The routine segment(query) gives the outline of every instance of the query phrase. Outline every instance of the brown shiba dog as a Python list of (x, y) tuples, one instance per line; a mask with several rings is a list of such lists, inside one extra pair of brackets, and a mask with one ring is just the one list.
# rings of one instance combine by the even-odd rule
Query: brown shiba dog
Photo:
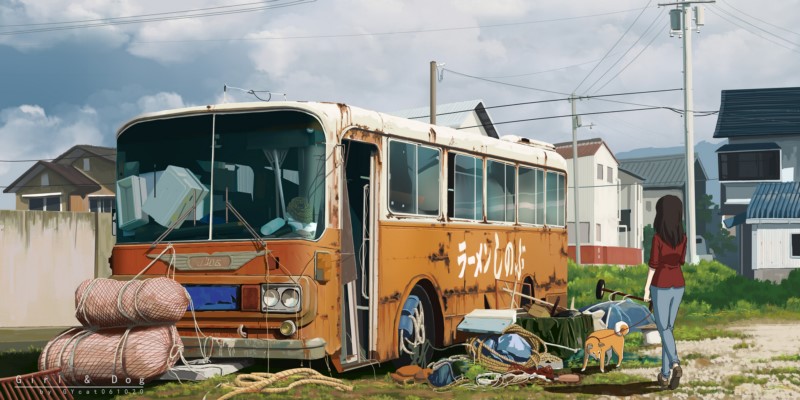
[(604, 372), (604, 367), (606, 364), (606, 353), (610, 350), (617, 354), (619, 361), (616, 367), (620, 366), (623, 358), (624, 340), (624, 336), (629, 332), (629, 328), (626, 323), (621, 321), (616, 324), (615, 329), (607, 329), (595, 331), (588, 336), (585, 342), (584, 357), (583, 367), (581, 371), (585, 371), (590, 354), (599, 360), (601, 372)]

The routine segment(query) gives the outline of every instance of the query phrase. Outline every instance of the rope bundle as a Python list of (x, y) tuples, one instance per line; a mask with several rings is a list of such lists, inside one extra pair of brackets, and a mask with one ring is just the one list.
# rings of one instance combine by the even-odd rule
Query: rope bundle
[[(223, 387), (230, 388), (234, 388), (235, 390), (222, 396), (217, 400), (226, 400), (243, 393), (254, 393), (258, 392), (266, 394), (282, 393), (287, 392), (295, 387), (307, 384), (311, 384), (332, 387), (340, 391), (345, 391), (349, 392), (353, 390), (353, 386), (345, 384), (342, 380), (325, 376), (314, 370), (309, 368), (297, 368), (275, 373), (260, 373), (242, 374), (238, 375), (232, 384), (224, 384)], [(282, 383), (294, 378), (299, 378), (290, 383), (286, 386), (276, 387), (269, 387), (278, 383)]]
[(471, 355), (477, 362), (492, 372), (501, 373), (507, 372), (513, 369), (535, 369), (542, 359), (542, 353), (546, 353), (547, 349), (546, 343), (536, 335), (528, 331), (516, 324), (512, 324), (503, 331), (503, 334), (517, 334), (527, 341), (531, 347), (531, 357), (523, 364), (502, 355), (490, 347), (486, 346), (484, 341), (476, 337), (470, 339), (468, 348)]

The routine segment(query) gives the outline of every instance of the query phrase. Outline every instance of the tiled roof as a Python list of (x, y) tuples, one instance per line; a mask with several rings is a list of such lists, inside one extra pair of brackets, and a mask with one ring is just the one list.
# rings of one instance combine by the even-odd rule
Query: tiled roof
[[(52, 161), (57, 162), (64, 159), (64, 158), (78, 150), (86, 152), (90, 154), (107, 160), (113, 163), (117, 162), (116, 161), (116, 149), (114, 148), (105, 147), (89, 145), (75, 145), (60, 155)], [(67, 162), (71, 162), (74, 160), (71, 159)]]
[[(620, 167), (644, 178), (643, 188), (672, 187), (682, 187), (686, 179), (686, 168), (685, 155), (680, 154), (666, 156), (648, 157), (625, 159), (620, 159)], [(701, 166), (695, 169), (695, 180), (707, 180), (707, 176), (699, 160), (700, 159), (696, 159), (696, 165)]]
[(800, 87), (785, 88), (748, 89), (740, 90), (723, 90), (721, 94), (720, 110), (713, 138), (778, 135), (800, 135)]
[[(586, 139), (577, 141), (578, 149), (578, 158), (595, 155), (602, 146), (605, 146), (613, 158), (619, 163), (619, 161), (605, 142), (600, 138), (594, 138), (590, 139)], [(573, 141), (563, 142), (554, 144), (557, 152), (566, 159), (572, 159), (573, 155)]]
[(800, 218), (800, 182), (768, 182), (758, 184), (752, 197), (747, 209), (747, 219), (755, 218), (794, 219)]
[(15, 193), (24, 188), (30, 186), (28, 183), (32, 178), (44, 169), (51, 171), (62, 177), (68, 182), (80, 191), (93, 192), (101, 189), (101, 186), (95, 181), (71, 166), (67, 165), (58, 164), (54, 162), (43, 161), (39, 161), (4, 189), (4, 193)]

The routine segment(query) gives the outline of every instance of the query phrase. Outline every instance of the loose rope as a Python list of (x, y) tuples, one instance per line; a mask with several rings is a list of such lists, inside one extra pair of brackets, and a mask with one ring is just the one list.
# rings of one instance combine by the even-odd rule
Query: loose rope
[[(539, 364), (541, 360), (541, 353), (547, 353), (547, 346), (545, 342), (533, 333), (516, 324), (512, 324), (503, 331), (503, 334), (517, 334), (527, 341), (531, 347), (531, 355), (525, 363), (521, 364), (500, 354), (490, 347), (486, 346), (484, 341), (476, 337), (470, 339), (468, 349), (475, 361), (493, 372), (503, 373), (513, 369), (535, 369)], [(490, 355), (485, 355), (486, 351)]]
[[(309, 368), (297, 368), (275, 373), (261, 373), (241, 374), (237, 376), (232, 384), (222, 384), (226, 388), (234, 388), (235, 390), (222, 396), (217, 400), (226, 400), (243, 393), (262, 393), (267, 394), (284, 393), (298, 386), (310, 384), (332, 387), (337, 390), (349, 392), (353, 391), (353, 386), (345, 384), (342, 380), (325, 376), (314, 370)], [(293, 378), (299, 378), (290, 383), (286, 386), (278, 387), (269, 387), (278, 383), (282, 383)]]

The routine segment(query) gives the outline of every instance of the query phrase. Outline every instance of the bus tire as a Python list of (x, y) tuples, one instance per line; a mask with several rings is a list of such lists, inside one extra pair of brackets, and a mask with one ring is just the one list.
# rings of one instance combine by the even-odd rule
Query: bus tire
[(415, 361), (424, 367), (432, 360), (434, 348), (430, 347), (436, 344), (436, 327), (433, 304), (427, 291), (421, 285), (416, 285), (412, 290), (407, 298), (401, 311), (400, 326), (398, 330), (398, 357), (393, 362), (396, 367), (408, 365)]

